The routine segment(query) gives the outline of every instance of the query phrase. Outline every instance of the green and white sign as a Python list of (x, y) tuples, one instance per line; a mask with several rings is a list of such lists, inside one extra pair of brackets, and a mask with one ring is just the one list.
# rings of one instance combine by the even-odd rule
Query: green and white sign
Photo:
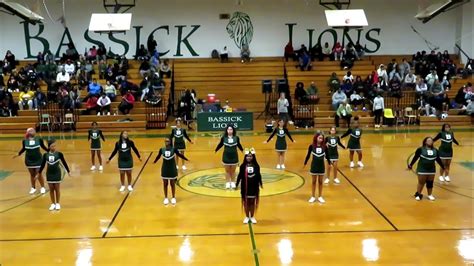
[(229, 113), (221, 112), (201, 112), (203, 113), (198, 113), (197, 117), (198, 131), (223, 131), (228, 125), (232, 125), (238, 130), (253, 130), (253, 112), (233, 112)]

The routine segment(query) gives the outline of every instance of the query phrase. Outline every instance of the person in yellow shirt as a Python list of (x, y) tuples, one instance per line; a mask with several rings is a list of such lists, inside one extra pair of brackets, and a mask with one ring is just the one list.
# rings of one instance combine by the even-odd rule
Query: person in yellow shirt
[(26, 108), (24, 107), (28, 107), (28, 109), (33, 109), (33, 100), (35, 95), (34, 91), (32, 91), (25, 87), (21, 93), (20, 91), (19, 98), (19, 103), (18, 101), (19, 109), (22, 110)]

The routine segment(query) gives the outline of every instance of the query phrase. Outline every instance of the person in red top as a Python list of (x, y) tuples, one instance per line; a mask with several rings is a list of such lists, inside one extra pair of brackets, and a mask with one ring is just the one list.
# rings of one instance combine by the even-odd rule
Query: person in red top
[(98, 97), (94, 95), (90, 97), (89, 97), (86, 102), (86, 110), (84, 110), (82, 114), (85, 115), (90, 115), (91, 113), (91, 111), (99, 112), (100, 108), (97, 103), (98, 99)]
[(335, 60), (337, 61), (339, 57), (339, 60), (342, 60), (343, 54), (343, 48), (339, 42), (336, 42), (336, 43), (333, 49), (333, 55)]
[(133, 109), (134, 101), (135, 103), (135, 98), (129, 89), (126, 94), (122, 96), (122, 100), (118, 108), (123, 114), (129, 114), (130, 110)]
[(297, 59), (295, 54), (294, 49), (291, 42), (288, 42), (284, 49), (284, 53), (285, 61), (288, 62), (289, 58), (292, 58), (294, 62)]

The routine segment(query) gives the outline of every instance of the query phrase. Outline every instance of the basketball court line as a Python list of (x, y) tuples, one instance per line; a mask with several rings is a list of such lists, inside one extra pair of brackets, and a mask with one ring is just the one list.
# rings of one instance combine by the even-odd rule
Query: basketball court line
[(248, 223), (250, 238), (251, 238), (252, 248), (252, 252), (254, 257), (255, 263), (256, 266), (259, 266), (259, 262), (258, 253), (259, 252), (256, 245), (255, 236), (253, 231), (252, 224), (251, 222)]
[[(2, 214), (9, 211), (17, 208), (22, 206), (39, 198), (45, 195), (46, 193), (44, 194), (40, 194), (36, 195), (32, 198), (28, 199), (23, 202), (20, 203), (16, 205), (0, 211), (0, 214)], [(48, 190), (45, 192), (49, 192), (49, 188)]]
[[(104, 232), (102, 236), (102, 238), (105, 238), (114, 222), (118, 215), (122, 209), (130, 194), (130, 192), (127, 192), (127, 194), (122, 201), (119, 207), (115, 213), (109, 224)], [(146, 160), (132, 184), (132, 187), (134, 187), (136, 183), (139, 179), (143, 171), (147, 164), (153, 153), (152, 151), (147, 158)]]
[(338, 171), (361, 195), (381, 216), (388, 222), (395, 231), (399, 231), (399, 229), (382, 213), (368, 197), (351, 181), (339, 168)]

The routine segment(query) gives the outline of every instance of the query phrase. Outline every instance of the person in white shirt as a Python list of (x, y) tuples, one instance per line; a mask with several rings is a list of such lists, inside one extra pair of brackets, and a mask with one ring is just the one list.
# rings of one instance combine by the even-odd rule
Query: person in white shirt
[(100, 98), (98, 99), (97, 104), (99, 107), (99, 112), (97, 112), (97, 114), (99, 117), (102, 113), (104, 116), (107, 111), (107, 115), (110, 115), (111, 100), (110, 99), (105, 93), (102, 93)]
[(388, 75), (386, 69), (385, 71), (385, 67), (382, 63), (377, 70), (377, 73), (378, 77), (382, 77), (384, 80), (387, 85), (388, 83)]
[(221, 50), (220, 55), (221, 60), (222, 64), (223, 62), (227, 62), (229, 61), (228, 57), (228, 53), (227, 46), (223, 46), (225, 47)]
[(416, 76), (410, 71), (404, 78), (403, 83), (405, 88), (410, 88), (414, 89), (416, 86)]
[(66, 64), (64, 64), (63, 68), (70, 76), (74, 75), (75, 71), (75, 66), (69, 59)]
[(277, 112), (279, 116), (279, 118), (285, 122), (285, 125), (289, 120), (289, 116), (288, 111), (289, 103), (285, 96), (285, 93), (281, 92), (283, 93), (280, 93), (280, 98), (278, 99), (277, 106)]
[(354, 78), (352, 74), (351, 75), (351, 71), (348, 71), (344, 77), (343, 78), (343, 82), (347, 81), (345, 80), (350, 80), (352, 84), (354, 82)]
[(416, 85), (415, 91), (417, 98), (423, 97), (424, 99), (427, 95), (428, 91), (428, 87), (424, 80), (425, 79), (420, 78), (417, 84)]
[(68, 73), (63, 69), (62, 71), (57, 74), (56, 81), (58, 83), (68, 83), (70, 81), (70, 77), (69, 73)]
[(375, 118), (375, 128), (380, 128), (381, 126), (381, 118), (383, 114), (384, 108), (384, 100), (380, 93), (379, 92), (375, 98), (374, 97), (373, 104), (373, 111)]
[(431, 70), (431, 73), (427, 75), (425, 79), (429, 89), (430, 89), (433, 84), (434, 84), (435, 80), (439, 80), (436, 70), (432, 69), (434, 70)]

